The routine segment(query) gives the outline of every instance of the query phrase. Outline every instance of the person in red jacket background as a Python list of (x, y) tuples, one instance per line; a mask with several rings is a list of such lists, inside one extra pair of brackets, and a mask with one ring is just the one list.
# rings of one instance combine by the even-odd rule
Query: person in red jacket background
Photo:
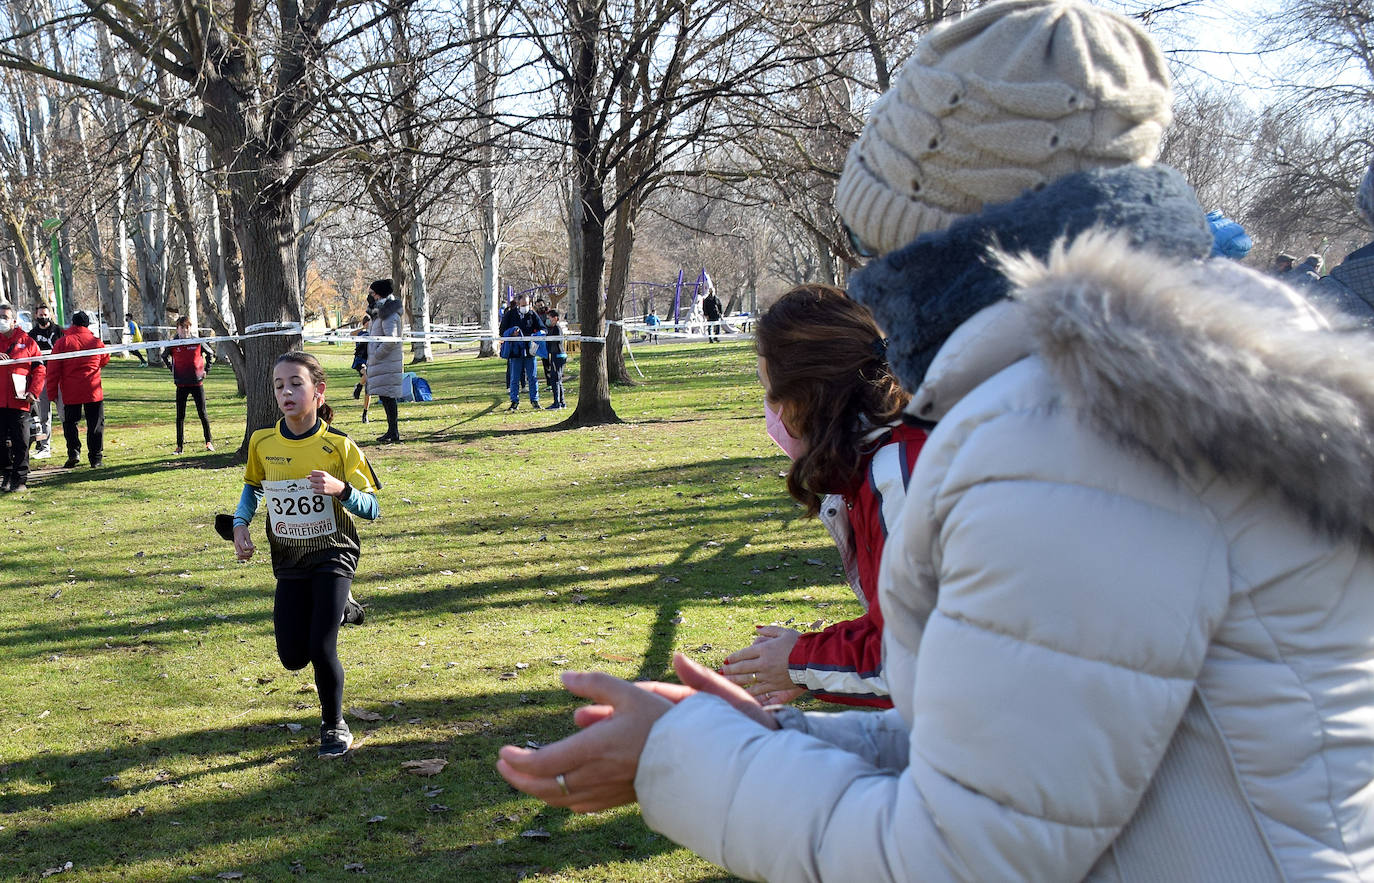
[(886, 342), (868, 310), (834, 287), (805, 284), (788, 292), (771, 307), (757, 325), (758, 374), (764, 389), (769, 434), (794, 461), (786, 479), (789, 492), (811, 516), (819, 515), (839, 548), (849, 582), (865, 611), (861, 616), (809, 634), (778, 626), (757, 626), (754, 643), (728, 656), (720, 672), (766, 704), (788, 702), (809, 689), (817, 699), (849, 705), (892, 707), (882, 667), (882, 616), (877, 597), (877, 575), (886, 537), (899, 519), (908, 483), (927, 433), (923, 427), (904, 424), (901, 413), (909, 400), (886, 363)]
[(38, 344), (16, 323), (16, 312), (10, 304), (0, 302), (0, 493), (25, 491), (29, 466), (29, 448), (30, 410), (45, 382), (45, 368), (42, 362), (26, 362), (14, 365), (3, 364), (13, 360), (35, 358), (41, 354)]
[[(60, 392), (63, 408), (63, 431), (69, 455), (63, 468), (73, 468), (80, 463), (81, 444), (79, 437), (79, 423), (85, 414), (89, 461), (93, 468), (102, 465), (104, 416), (101, 370), (109, 362), (110, 354), (103, 352), (87, 357), (53, 358), (48, 365), (47, 386), (49, 397), (55, 400)], [(72, 325), (54, 345), (52, 352), (54, 357), (67, 353), (89, 350), (104, 350), (104, 344), (89, 330), (90, 320), (86, 313), (79, 311), (73, 314)]]
[(176, 454), (182, 454), (184, 445), (184, 427), (187, 397), (194, 399), (202, 429), (206, 451), (214, 451), (211, 432), (206, 409), (203, 382), (207, 372), (206, 355), (213, 359), (213, 349), (193, 336), (190, 317), (182, 314), (176, 322), (176, 339), (189, 342), (168, 347), (162, 351), (162, 363), (172, 371), (173, 380), (177, 390), (176, 403)]

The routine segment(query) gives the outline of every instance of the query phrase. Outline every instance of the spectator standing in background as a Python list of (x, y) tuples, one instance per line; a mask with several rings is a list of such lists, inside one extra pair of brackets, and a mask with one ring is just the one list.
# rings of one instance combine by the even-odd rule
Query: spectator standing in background
[(45, 382), (45, 365), (40, 361), (11, 365), (4, 364), (14, 360), (38, 357), (42, 353), (37, 344), (17, 323), (17, 314), (11, 304), (0, 302), (0, 493), (25, 492), (29, 468), (29, 457), (31, 409), (37, 401)]
[[(49, 308), (46, 304), (40, 304), (35, 311), (33, 327), (29, 331), (30, 336), (44, 353), (51, 352), (55, 343), (64, 334), (61, 326), (52, 320)], [(51, 457), (51, 414), (53, 402), (48, 395), (45, 384), (38, 399), (36, 412), (39, 424), (39, 434), (36, 447), (32, 455), (33, 459), (45, 459)]]
[(539, 401), (538, 385), (535, 373), (534, 334), (545, 330), (542, 320), (530, 307), (528, 297), (520, 293), (503, 314), (499, 330), (503, 337), (520, 338), (502, 343), (504, 352), (508, 353), (508, 389), (510, 401), (509, 412), (518, 409), (520, 385), (522, 381), (528, 385), (528, 393), (531, 405), (538, 409)]
[[(552, 410), (565, 408), (563, 375), (567, 357), (564, 340), (549, 340), (547, 344), (549, 371), (549, 386), (553, 400), (547, 409)], [(551, 337), (562, 337), (566, 332), (561, 324), (559, 311), (550, 309), (546, 314), (547, 333)]]
[[(369, 394), (376, 395), (381, 403), (387, 418), (387, 430), (377, 441), (383, 444), (392, 444), (401, 442), (398, 427), (398, 400), (402, 395), (404, 349), (400, 339), (402, 332), (402, 303), (394, 293), (391, 279), (373, 281), (369, 289), (376, 297), (375, 309), (376, 314), (370, 324), (367, 365), (367, 387)], [(392, 338), (392, 340), (380, 340), (376, 338)]]
[(175, 454), (182, 454), (184, 446), (184, 427), (187, 398), (193, 399), (202, 428), (205, 450), (212, 452), (214, 448), (207, 414), (203, 382), (207, 372), (206, 359), (213, 361), (214, 353), (210, 346), (193, 337), (193, 330), (189, 316), (180, 316), (176, 323), (175, 338), (190, 342), (163, 348), (161, 357), (163, 364), (171, 370), (176, 390), (176, 443)]
[[(63, 407), (63, 429), (68, 455), (64, 468), (73, 468), (80, 463), (81, 445), (78, 426), (85, 415), (89, 463), (92, 468), (101, 467), (103, 460), (104, 416), (101, 370), (109, 361), (109, 353), (101, 352), (92, 356), (52, 360), (46, 381), (49, 396), (55, 400), (60, 394)], [(104, 350), (104, 345), (89, 329), (90, 319), (85, 312), (78, 311), (73, 315), (72, 324), (54, 346), (53, 355), (89, 350)]]
[(724, 312), (722, 303), (717, 294), (713, 283), (707, 277), (708, 293), (702, 304), (702, 310), (706, 323), (708, 342), (719, 342), (721, 331), (721, 322)]

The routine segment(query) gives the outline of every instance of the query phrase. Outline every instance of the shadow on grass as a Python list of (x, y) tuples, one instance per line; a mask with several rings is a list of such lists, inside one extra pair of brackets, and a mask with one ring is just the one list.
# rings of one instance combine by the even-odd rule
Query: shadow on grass
[[(163, 473), (169, 469), (219, 470), (241, 464), (234, 451), (206, 452), (192, 456), (167, 453), (167, 459), (125, 464), (111, 461), (107, 450), (104, 465), (93, 469), (84, 458), (88, 455), (83, 448), (81, 464), (69, 469), (59, 465), (65, 460), (56, 439), (52, 461), (30, 461), (29, 484), (53, 488), (62, 488), (81, 484), (85, 482), (130, 479)], [(139, 491), (136, 483), (128, 489), (131, 497)], [(55, 461), (57, 465), (45, 465)]]
[[(434, 879), (443, 872), (460, 879), (518, 879), (533, 871), (569, 870), (647, 858), (678, 848), (647, 829), (637, 814), (620, 812), (579, 819), (513, 791), (494, 771), (496, 751), (502, 744), (548, 743), (572, 732), (571, 711), (581, 701), (559, 689), (485, 694), (379, 707), (399, 718), (427, 720), (450, 736), (395, 738), (390, 733), (413, 724), (352, 722), (360, 745), (343, 760), (318, 761), (310, 712), (292, 715), (304, 728), (293, 736), (280, 723), (210, 728), (108, 749), (33, 754), (0, 767), (0, 783), (15, 783), (28, 791), (0, 787), (0, 877), (35, 876), (40, 869), (72, 859), (78, 872), (108, 879), (120, 865), (172, 866), (213, 879), (218, 872), (238, 871), (251, 879), (289, 879), (295, 862), (308, 873), (342, 878), (345, 863), (357, 862), (382, 879)], [(433, 778), (417, 778), (401, 768), (404, 761), (438, 757), (448, 764)], [(213, 858), (226, 849), (253, 859), (224, 867)]]
[[(422, 571), (402, 566), (409, 551), (424, 552), (435, 547), (435, 535), (409, 536), (403, 518), (380, 522), (369, 530), (397, 554), (398, 565), (388, 570), (366, 565), (360, 573), (358, 595), (381, 615), (400, 616), (439, 612), (462, 614), (539, 604), (566, 608), (566, 597), (545, 598), (545, 591), (584, 593), (589, 604), (610, 608), (633, 603), (655, 608), (655, 620), (639, 671), (640, 677), (663, 677), (669, 669), (677, 628), (673, 620), (684, 601), (697, 597), (689, 586), (664, 582), (667, 572), (697, 569), (700, 574), (739, 576), (768, 565), (779, 556), (745, 548), (755, 534), (730, 536), (721, 545), (711, 539), (713, 524), (732, 525), (769, 520), (788, 524), (800, 516), (791, 506), (778, 513), (776, 497), (744, 497), (723, 489), (719, 494), (707, 491), (636, 511), (640, 532), (662, 532), (672, 559), (652, 569), (637, 565), (562, 571), (514, 568), (508, 576), (493, 580), (450, 575), (446, 586), (406, 589), (368, 598), (368, 586), (437, 576), (449, 565), (440, 561)], [(122, 621), (45, 619), (10, 628), (0, 635), (0, 647), (26, 648), (25, 656), (98, 653), (133, 645), (158, 647), (164, 637), (224, 627), (223, 612), (249, 604), (251, 609), (234, 613), (226, 622), (236, 627), (271, 631), (271, 600), (261, 601), (273, 577), (264, 569), (256, 569), (245, 582), (231, 569), (196, 576), (207, 584), (219, 580), (213, 591), (188, 591), (159, 597)], [(737, 457), (686, 465), (634, 470), (604, 477), (606, 484), (621, 491), (659, 487), (667, 483), (696, 487), (735, 480), (738, 472), (773, 468), (753, 457)], [(542, 528), (481, 515), (448, 520), (436, 534), (471, 544), (522, 549), (535, 541), (526, 538)], [(604, 525), (604, 513), (590, 513), (579, 518), (547, 515), (548, 524), (578, 536), (590, 558), (598, 541), (591, 539)], [(0, 578), (0, 591), (34, 589), (18, 572), (10, 579)], [(692, 537), (682, 537), (683, 530), (669, 521), (689, 523)], [(97, 574), (75, 573), (75, 580), (100, 580)]]

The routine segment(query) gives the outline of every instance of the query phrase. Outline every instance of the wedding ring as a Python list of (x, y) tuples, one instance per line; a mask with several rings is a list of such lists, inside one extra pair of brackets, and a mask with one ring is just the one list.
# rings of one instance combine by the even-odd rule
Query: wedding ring
[(555, 780), (564, 796), (570, 796), (570, 792), (566, 782), (564, 774), (560, 774), (555, 775)]

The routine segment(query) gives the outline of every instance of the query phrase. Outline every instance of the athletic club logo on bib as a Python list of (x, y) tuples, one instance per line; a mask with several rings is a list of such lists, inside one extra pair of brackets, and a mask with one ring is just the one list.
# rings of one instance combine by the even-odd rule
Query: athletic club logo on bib
[(307, 479), (293, 479), (262, 482), (270, 529), (275, 536), (285, 539), (307, 539), (333, 534), (337, 529), (334, 507), (330, 499), (313, 491)]

